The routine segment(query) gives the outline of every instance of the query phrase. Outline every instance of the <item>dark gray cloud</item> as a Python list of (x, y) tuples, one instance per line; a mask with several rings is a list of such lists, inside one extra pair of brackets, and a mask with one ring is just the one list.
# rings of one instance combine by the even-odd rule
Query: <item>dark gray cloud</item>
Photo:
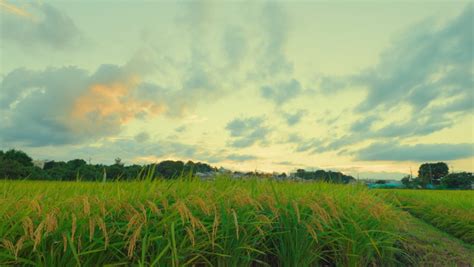
[(0, 39), (8, 42), (12, 42), (26, 49), (36, 45), (40, 45), (55, 49), (62, 49), (77, 44), (81, 39), (81, 34), (74, 22), (68, 15), (49, 4), (45, 3), (36, 3), (32, 2), (29, 6), (32, 10), (25, 10), (25, 15), (19, 15), (14, 13), (10, 13), (4, 10), (0, 10), (1, 14)]
[(284, 104), (300, 95), (303, 91), (300, 82), (294, 79), (293, 79), (288, 81), (277, 84), (273, 86), (262, 86), (260, 90), (262, 97), (266, 99), (274, 102), (275, 104), (280, 105)]
[(89, 78), (86, 71), (73, 67), (68, 67), (59, 69), (48, 69), (44, 71), (32, 71), (24, 69), (18, 69), (11, 72), (5, 76), (1, 83), (0, 106), (2, 121), (2, 126), (0, 130), (0, 138), (3, 142), (8, 143), (16, 141), (23, 141), (34, 146), (40, 145), (61, 144), (65, 144), (82, 140), (82, 136), (74, 136), (65, 122), (66, 118), (65, 112), (70, 109), (74, 99), (78, 98), (85, 90), (89, 82)]
[(419, 161), (417, 162), (426, 161), (446, 161), (466, 158), (474, 156), (474, 144), (465, 143), (459, 144), (427, 144), (405, 145), (393, 142), (388, 142), (384, 143), (375, 143), (356, 152), (354, 157), (358, 160), (371, 161)]
[(154, 114), (161, 112), (161, 103), (138, 99), (133, 95), (133, 91), (139, 82), (134, 76), (142, 74), (141, 67), (136, 70), (134, 64), (127, 64), (123, 66), (107, 65), (100, 66), (95, 73), (90, 74), (85, 70), (74, 67), (50, 68), (40, 71), (29, 70), (22, 68), (13, 70), (4, 77), (0, 85), (0, 117), (2, 121), (2, 126), (0, 130), (0, 140), (4, 143), (19, 143), (29, 146), (76, 144), (118, 134), (121, 130), (122, 125), (131, 119), (138, 117), (143, 113)]
[(249, 117), (247, 118), (238, 118), (231, 121), (226, 125), (226, 129), (230, 132), (230, 136), (232, 137), (232, 141), (230, 142), (230, 146), (238, 148), (243, 148), (251, 146), (257, 143), (264, 144), (268, 143), (266, 139), (270, 132), (270, 129), (265, 125), (265, 121), (263, 117)]
[(292, 113), (285, 113), (285, 112), (282, 114), (288, 126), (293, 126), (300, 122), (303, 117), (307, 114), (307, 110), (301, 109), (300, 109)]

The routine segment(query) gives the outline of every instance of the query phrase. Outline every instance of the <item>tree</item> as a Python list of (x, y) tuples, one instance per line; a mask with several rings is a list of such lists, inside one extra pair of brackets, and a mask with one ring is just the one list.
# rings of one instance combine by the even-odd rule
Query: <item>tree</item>
[(20, 162), (8, 159), (0, 159), (0, 178), (19, 179), (21, 179), (26, 177), (28, 173), (28, 167), (22, 165)]
[(402, 184), (406, 186), (407, 187), (411, 187), (411, 180), (409, 175), (406, 176), (401, 179)]
[(85, 160), (81, 159), (75, 159), (67, 162), (67, 165), (69, 169), (76, 170), (85, 165), (87, 165), (87, 162)]
[(144, 167), (135, 164), (133, 165), (132, 165), (125, 167), (124, 172), (124, 178), (128, 180), (136, 179), (140, 178), (138, 176)]
[(67, 164), (64, 162), (47, 162), (51, 164), (49, 164), (47, 170), (45, 167), (44, 169), (50, 178), (54, 180), (58, 180), (71, 181), (75, 180), (77, 175), (77, 172), (69, 168)]
[(20, 150), (11, 149), (11, 150), (6, 151), (3, 156), (4, 159), (9, 160), (16, 161), (22, 165), (25, 166), (33, 166), (32, 159), (31, 157), (30, 157), (24, 152)]
[(447, 164), (443, 162), (439, 162), (437, 163), (425, 163), (421, 165), (420, 166), (418, 172), (418, 177), (422, 179), (424, 184), (440, 184), (440, 179), (445, 176), (449, 174), (449, 169)]
[(159, 163), (156, 167), (156, 173), (167, 179), (176, 178), (183, 173), (184, 169), (184, 163), (181, 161), (177, 161), (167, 160)]
[(106, 171), (107, 179), (113, 180), (122, 179), (124, 175), (124, 166), (120, 164), (114, 164), (107, 167), (106, 166)]
[(352, 181), (356, 179), (352, 176), (346, 175), (340, 172), (326, 171), (322, 170), (310, 171), (306, 171), (303, 169), (298, 169), (295, 175), (297, 177), (307, 180), (318, 180), (330, 182), (335, 183), (348, 183)]
[(65, 168), (67, 164), (68, 163), (66, 163), (62, 161), (57, 162), (55, 161), (48, 161), (47, 163), (46, 161), (43, 167), (44, 170), (48, 170), (54, 168), (60, 167), (64, 167)]
[(42, 169), (40, 167), (34, 166), (29, 166), (31, 167), (26, 167), (27, 169), (27, 174), (26, 178), (30, 180), (44, 180), (49, 178), (48, 174)]
[(471, 189), (472, 185), (474, 182), (474, 177), (472, 173), (468, 172), (462, 172), (460, 173), (453, 173), (449, 174), (441, 179), (441, 184), (446, 187), (452, 189)]

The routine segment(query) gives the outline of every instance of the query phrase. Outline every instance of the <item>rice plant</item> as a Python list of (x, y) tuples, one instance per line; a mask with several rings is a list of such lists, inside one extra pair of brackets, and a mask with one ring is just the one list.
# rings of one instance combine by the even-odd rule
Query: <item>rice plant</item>
[(115, 265), (168, 266), (204, 265), (209, 266), (328, 266), (397, 265), (397, 245), (401, 238), (399, 229), (402, 223), (396, 211), (391, 206), (379, 201), (373, 194), (363, 187), (316, 183), (279, 182), (254, 179), (236, 181), (225, 177), (219, 177), (214, 181), (202, 181), (190, 178), (170, 181), (145, 179), (138, 182), (114, 182), (110, 183), (76, 182), (0, 181), (0, 234), (1, 238), (0, 265), (64, 266), (74, 264), (79, 266)]
[(415, 216), (452, 235), (470, 244), (474, 244), (474, 191), (469, 190), (465, 191), (431, 190), (392, 190), (388, 191), (379, 191), (386, 199), (408, 211)]

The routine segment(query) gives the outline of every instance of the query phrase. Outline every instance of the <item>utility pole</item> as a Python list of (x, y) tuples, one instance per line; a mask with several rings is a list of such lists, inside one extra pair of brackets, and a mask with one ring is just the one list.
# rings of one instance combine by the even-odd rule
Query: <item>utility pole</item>
[(430, 176), (430, 184), (432, 184), (432, 171), (431, 164), (427, 165), (429, 166)]

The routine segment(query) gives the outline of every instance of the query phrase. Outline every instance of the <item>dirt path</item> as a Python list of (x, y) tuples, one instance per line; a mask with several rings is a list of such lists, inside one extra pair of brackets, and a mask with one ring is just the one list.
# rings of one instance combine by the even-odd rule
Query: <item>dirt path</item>
[(454, 237), (413, 216), (409, 212), (403, 211), (407, 223), (405, 231), (406, 235), (404, 240), (401, 245), (404, 250), (410, 255), (408, 259), (401, 259), (402, 262), (408, 265), (417, 266), (474, 266), (474, 246), (469, 245)]

